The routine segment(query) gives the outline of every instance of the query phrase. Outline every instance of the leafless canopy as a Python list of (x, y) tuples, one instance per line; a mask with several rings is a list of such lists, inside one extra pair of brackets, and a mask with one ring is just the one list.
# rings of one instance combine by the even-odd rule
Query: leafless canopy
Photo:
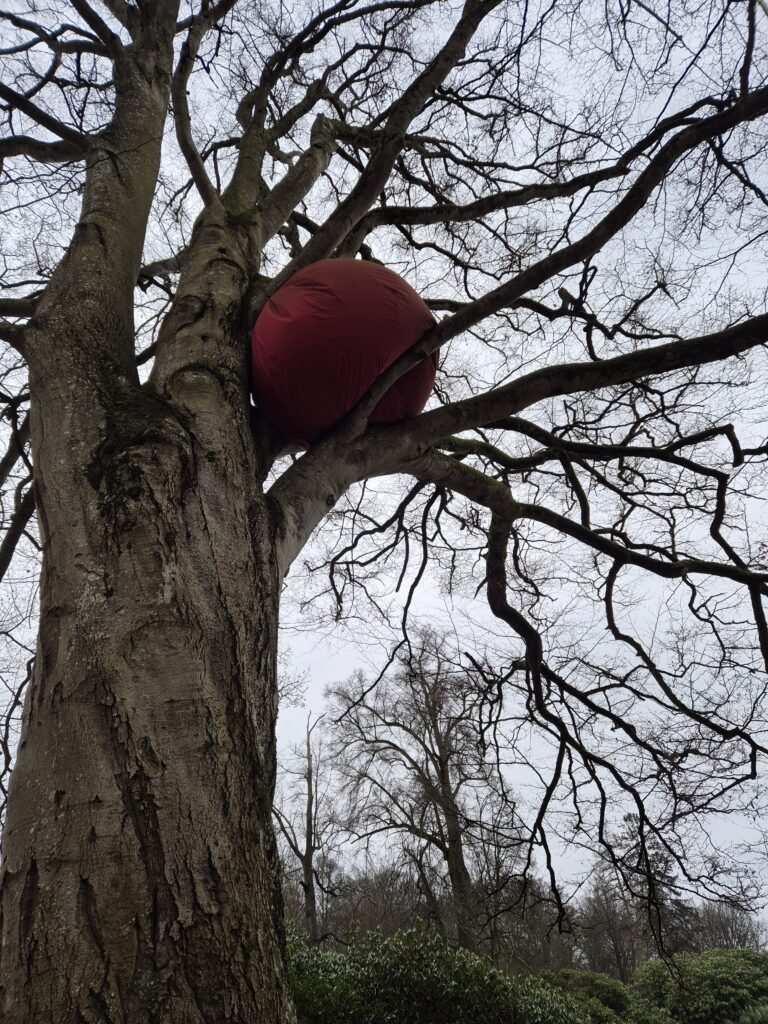
[[(637, 814), (639, 855), (649, 841), (662, 843), (694, 885), (730, 885), (729, 862), (705, 837), (704, 817), (740, 808), (760, 814), (756, 782), (766, 754), (767, 549), (760, 521), (768, 449), (760, 425), (768, 321), (763, 270), (768, 219), (764, 144), (768, 106), (768, 15), (757, 0), (534, 0), (271, 2), (104, 2), (29, 3), (2, 10), (0, 337), (4, 346), (0, 391), (6, 450), (0, 461), (3, 529), (0, 576), (24, 584), (37, 537), (26, 409), (42, 369), (27, 337), (57, 311), (63, 271), (84, 259), (83, 325), (104, 329), (103, 380), (136, 382), (162, 398), (193, 369), (217, 377), (223, 394), (245, 406), (247, 332), (267, 296), (300, 267), (329, 256), (385, 260), (421, 290), (440, 322), (384, 373), (348, 418), (308, 453), (286, 458), (271, 427), (253, 414), (255, 486), (269, 491), (285, 571), (320, 522), (329, 598), (339, 614), (388, 615), (387, 571), (393, 571), (408, 605), (428, 566), (457, 600), (484, 593), (498, 630), (464, 659), (482, 691), (486, 736), (508, 742), (504, 760), (535, 777), (526, 835), (551, 871), (555, 835), (611, 850), (610, 820), (616, 806)], [(437, 347), (443, 352), (436, 397), (428, 411), (407, 424), (367, 429), (367, 416), (395, 379)], [(146, 145), (149, 117), (135, 107), (135, 86), (170, 31), (176, 35), (171, 94), (160, 169)], [(2, 626), (25, 662), (12, 685), (2, 743), (8, 776), (12, 728), (27, 660), (26, 601), (16, 589), (4, 602)], [(234, 317), (240, 326), (235, 346), (217, 332)], [(125, 306), (135, 285), (134, 315)]]

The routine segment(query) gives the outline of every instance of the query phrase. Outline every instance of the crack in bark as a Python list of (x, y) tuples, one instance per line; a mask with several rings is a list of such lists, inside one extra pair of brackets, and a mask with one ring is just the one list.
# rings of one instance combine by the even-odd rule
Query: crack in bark
[[(147, 972), (138, 965), (144, 957), (153, 964), (153, 974), (161, 976), (168, 968), (168, 961), (179, 961), (170, 933), (178, 920), (178, 907), (166, 875), (166, 860), (157, 808), (149, 776), (142, 766), (137, 747), (134, 743), (130, 723), (119, 713), (116, 695), (107, 682), (102, 682), (102, 688), (114, 763), (114, 776), (120, 792), (126, 815), (131, 824), (137, 842), (147, 884), (150, 938), (148, 943), (140, 921), (136, 918), (137, 952), (134, 968), (134, 979)], [(147, 1014), (146, 1019), (153, 1020), (157, 1009), (155, 993), (131, 985), (131, 1006), (133, 1013), (128, 1019), (141, 1019), (140, 1013)]]
[(28, 983), (31, 983), (31, 966), (33, 954), (37, 944), (34, 935), (34, 919), (37, 908), (39, 893), (39, 874), (36, 861), (32, 856), (25, 878), (20, 900), (19, 917), (19, 944), (21, 949), (25, 950), (26, 975)]

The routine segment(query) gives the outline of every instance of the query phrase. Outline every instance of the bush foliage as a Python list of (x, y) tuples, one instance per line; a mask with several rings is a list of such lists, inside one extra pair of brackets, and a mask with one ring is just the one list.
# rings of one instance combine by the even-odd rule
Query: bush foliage
[(633, 987), (640, 1000), (651, 1006), (668, 1011), (673, 1020), (682, 1024), (761, 1024), (765, 1020), (768, 1001), (768, 954), (747, 950), (711, 950), (698, 955), (683, 955), (675, 957), (671, 965), (656, 961), (646, 963), (636, 972)]
[(626, 987), (619, 981), (605, 974), (573, 970), (563, 970), (557, 973), (545, 972), (540, 976), (557, 988), (570, 994), (576, 1002), (589, 1016), (590, 1024), (612, 1024), (625, 1018), (630, 1008), (631, 997)]
[(295, 936), (289, 938), (289, 975), (300, 1024), (477, 1024), (478, 1020), (492, 1024), (583, 1024), (584, 1018), (569, 996), (538, 978), (510, 978), (481, 958), (464, 950), (451, 948), (433, 934), (412, 930), (387, 937), (373, 932), (341, 953), (314, 949)]
[(666, 1010), (636, 997), (635, 992), (616, 979), (601, 973), (576, 970), (563, 970), (557, 973), (545, 972), (540, 976), (557, 988), (569, 994), (577, 1006), (582, 1024), (676, 1024)]
[(630, 988), (608, 975), (571, 970), (531, 977), (509, 977), (482, 958), (448, 945), (435, 934), (412, 929), (388, 937), (376, 932), (352, 942), (343, 953), (309, 946), (303, 938), (291, 933), (288, 944), (289, 976), (300, 1024), (475, 1024), (480, 1021), (486, 1024), (768, 1024), (768, 954), (745, 950), (713, 950), (700, 954), (675, 957), (673, 962), (651, 961), (639, 969)]

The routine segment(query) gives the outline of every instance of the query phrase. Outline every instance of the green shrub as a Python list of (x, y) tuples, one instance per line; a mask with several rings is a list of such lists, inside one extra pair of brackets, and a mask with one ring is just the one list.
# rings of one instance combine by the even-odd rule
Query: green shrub
[(765, 1001), (749, 1008), (739, 1019), (739, 1024), (768, 1024), (768, 1001)]
[(593, 997), (583, 997), (580, 999), (576, 999), (580, 1014), (580, 1019), (586, 1024), (623, 1024), (625, 1018), (617, 1016), (615, 1012), (606, 1006), (599, 1000)]
[(642, 966), (636, 973), (633, 986), (640, 1001), (657, 1008), (667, 1010), (673, 1019), (681, 1024), (740, 1024), (744, 1014), (754, 1011), (758, 1004), (768, 1001), (768, 954), (745, 950), (711, 950), (695, 956), (687, 955), (673, 958), (672, 968), (663, 962), (653, 961)]
[(630, 1010), (626, 1018), (627, 1024), (675, 1024), (675, 1021), (670, 1016), (668, 1011), (658, 1007), (652, 1007), (641, 999), (633, 998)]
[(626, 1018), (627, 1024), (674, 1024), (673, 1018), (671, 1017), (666, 1009), (651, 1006), (641, 1001), (634, 1000)]
[(293, 935), (288, 940), (289, 977), (300, 1024), (475, 1024), (480, 1021), (489, 1024), (583, 1024), (585, 1018), (569, 997), (536, 978), (512, 979), (494, 968), (486, 961), (463, 950), (450, 948), (437, 936), (411, 930), (387, 937), (374, 932), (342, 953), (317, 950)]
[(604, 974), (573, 970), (563, 970), (556, 973), (547, 972), (541, 976), (543, 980), (570, 994), (583, 1012), (585, 1020), (592, 1024), (612, 1024), (623, 1021), (630, 1008), (631, 998), (627, 988), (619, 981)]

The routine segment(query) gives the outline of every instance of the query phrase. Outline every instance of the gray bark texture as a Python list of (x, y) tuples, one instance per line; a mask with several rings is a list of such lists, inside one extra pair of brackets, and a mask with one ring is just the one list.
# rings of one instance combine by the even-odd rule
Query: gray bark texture
[[(199, 373), (195, 417), (128, 380), (116, 380), (106, 411), (85, 365), (78, 370), (88, 382), (74, 400), (67, 377), (35, 379), (32, 426), (38, 505), (45, 544), (38, 657), (24, 712), (24, 731), (15, 772), (3, 848), (0, 1020), (7, 1021), (189, 1022), (290, 1020), (280, 949), (281, 909), (270, 810), (274, 782), (275, 662), (278, 580), (271, 515), (256, 486), (248, 418), (227, 407), (226, 397)], [(51, 323), (42, 344), (68, 346)]]
[(5, 1024), (189, 1024), (287, 1022), (294, 1019), (283, 968), (281, 900), (271, 810), (275, 771), (276, 649), (279, 586), (275, 518), (260, 487), (246, 389), (242, 251), (222, 212), (201, 219), (181, 275), (176, 304), (166, 323), (154, 379), (141, 387), (135, 369), (132, 295), (139, 268), (169, 95), (171, 44), (178, 4), (162, 2), (143, 15), (144, 44), (117, 62), (117, 113), (89, 159), (81, 216), (74, 237), (24, 335), (32, 390), (31, 440), (43, 554), (38, 649), (8, 806), (0, 887), (0, 1020)]
[(319, 938), (319, 930), (318, 926), (314, 860), (315, 848), (314, 822), (315, 814), (314, 771), (311, 740), (311, 730), (308, 724), (306, 738), (306, 774), (305, 835), (304, 854), (301, 860), (302, 874), (302, 888), (304, 893), (306, 929), (311, 943), (316, 944)]

